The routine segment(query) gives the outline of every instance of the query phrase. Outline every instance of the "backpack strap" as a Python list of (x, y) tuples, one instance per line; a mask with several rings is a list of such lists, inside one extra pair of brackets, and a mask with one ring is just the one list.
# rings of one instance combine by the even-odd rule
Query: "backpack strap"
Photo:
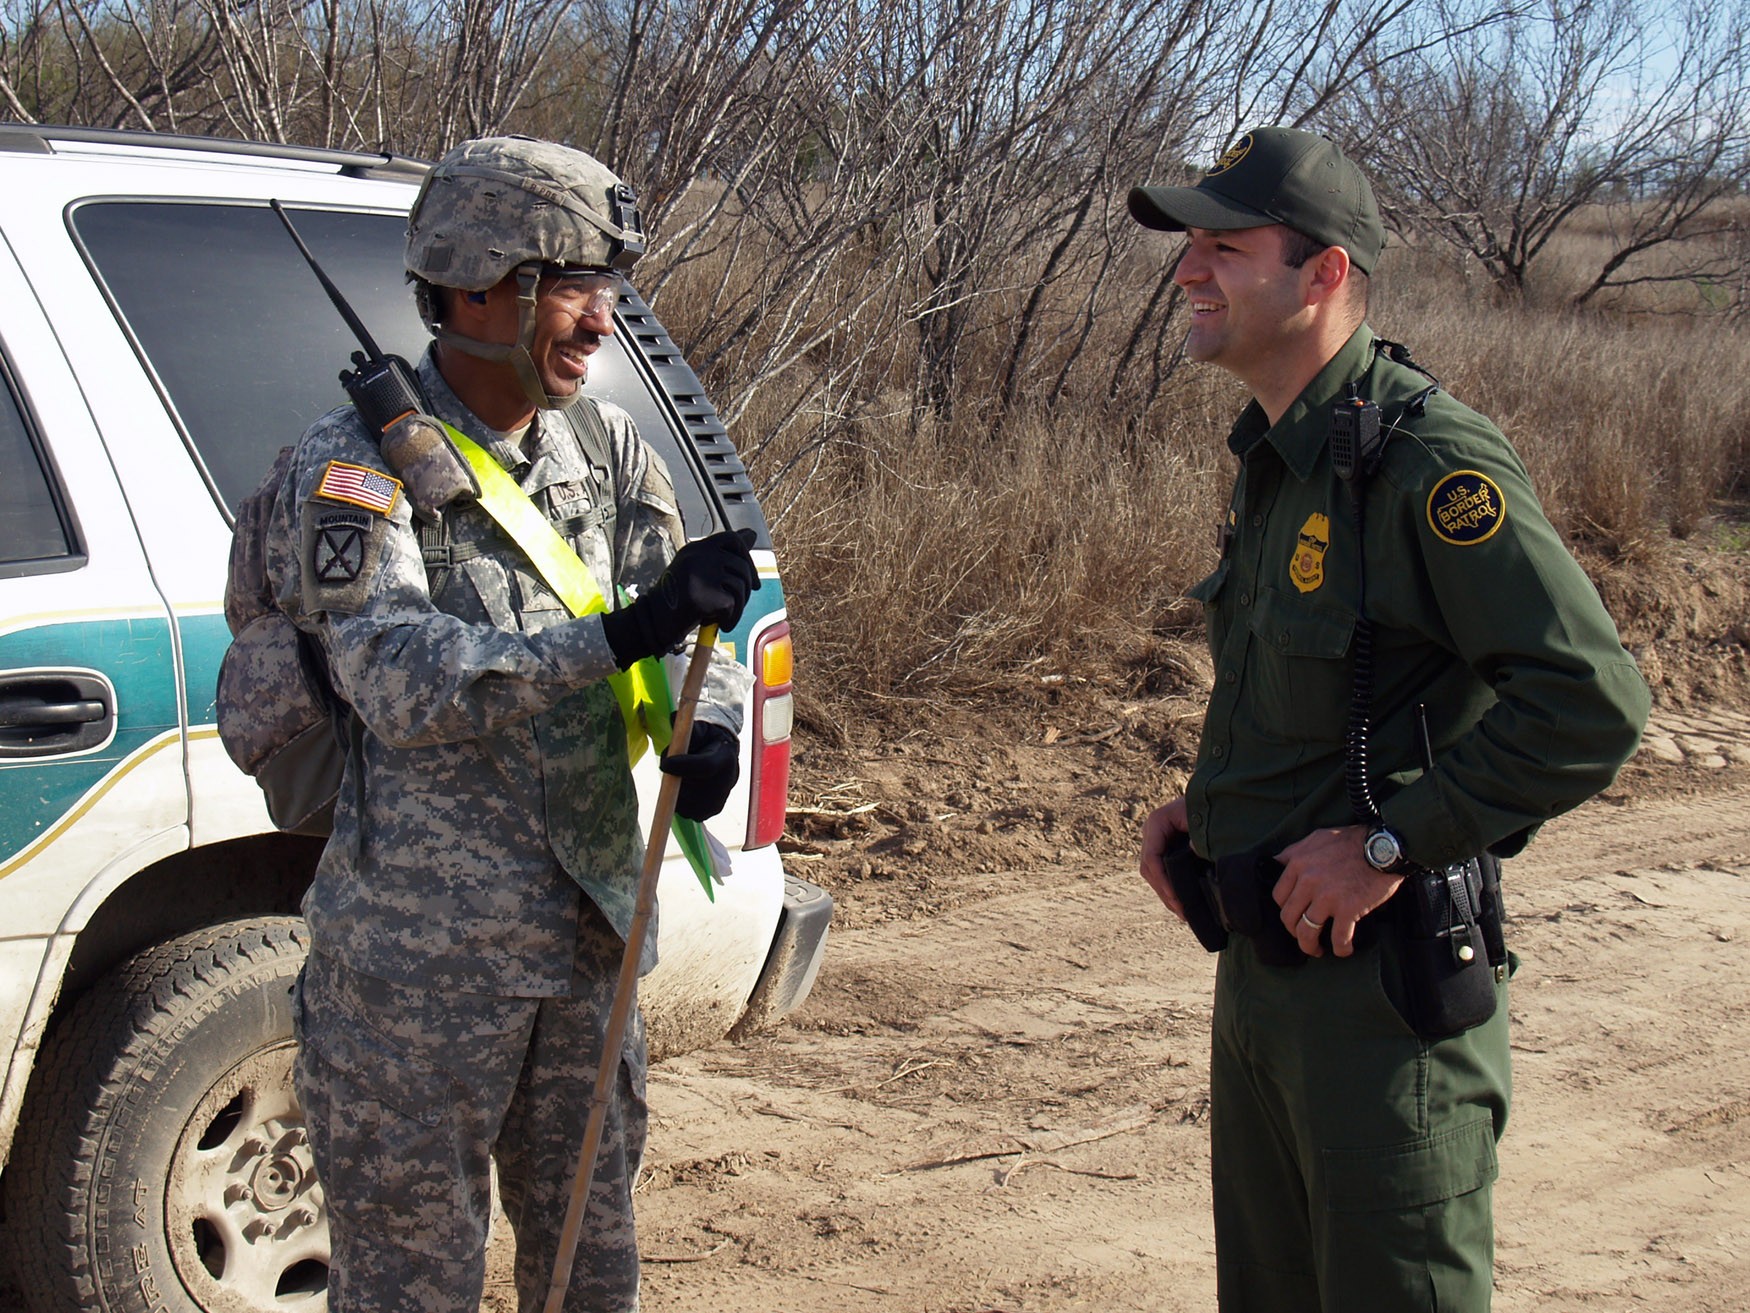
[[(553, 525), (562, 536), (570, 536), (601, 527), (612, 545), (617, 523), (617, 501), (612, 487), (611, 440), (594, 401), (586, 398), (565, 409), (565, 414), (583, 452), (587, 473), (585, 481), (590, 491), (591, 511)], [(447, 571), (456, 565), (486, 553), (484, 548), (474, 543), (452, 543), (447, 518), (441, 513), (432, 520), (419, 519), (416, 530), (432, 593), (438, 592)]]
[(601, 520), (610, 548), (615, 542), (617, 523), (617, 500), (613, 486), (613, 468), (611, 439), (596, 400), (590, 397), (582, 397), (562, 411), (578, 440), (590, 472), (592, 499), (601, 516)]
[(611, 470), (611, 441), (595, 398), (581, 397), (560, 412), (571, 425), (591, 466), (592, 473)]
[(435, 596), (440, 590), (450, 568), (458, 562), (478, 553), (478, 549), (466, 544), (458, 545), (450, 543), (446, 517), (440, 513), (433, 521), (421, 520), (417, 526), (417, 534), (430, 593)]

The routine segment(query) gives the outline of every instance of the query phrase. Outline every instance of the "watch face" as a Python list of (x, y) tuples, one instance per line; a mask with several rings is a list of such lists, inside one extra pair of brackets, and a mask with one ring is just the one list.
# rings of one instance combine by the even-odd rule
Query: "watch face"
[(1368, 835), (1364, 847), (1364, 853), (1370, 864), (1379, 869), (1386, 870), (1394, 865), (1401, 859), (1402, 853), (1401, 848), (1395, 836), (1389, 830), (1379, 829)]

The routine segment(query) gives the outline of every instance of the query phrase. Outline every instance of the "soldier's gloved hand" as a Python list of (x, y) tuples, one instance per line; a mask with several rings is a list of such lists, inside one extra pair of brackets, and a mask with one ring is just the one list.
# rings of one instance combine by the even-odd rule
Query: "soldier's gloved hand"
[(739, 777), (739, 742), (734, 732), (713, 723), (698, 721), (693, 726), (688, 751), (683, 754), (664, 754), (660, 759), (661, 770), (681, 779), (675, 810), (678, 815), (701, 823), (720, 813)]
[(694, 628), (708, 623), (731, 629), (739, 619), (750, 592), (760, 586), (750, 549), (756, 537), (752, 529), (722, 532), (683, 545), (658, 583), (625, 608), (602, 615), (602, 625), (618, 665), (624, 670), (643, 658), (671, 651)]

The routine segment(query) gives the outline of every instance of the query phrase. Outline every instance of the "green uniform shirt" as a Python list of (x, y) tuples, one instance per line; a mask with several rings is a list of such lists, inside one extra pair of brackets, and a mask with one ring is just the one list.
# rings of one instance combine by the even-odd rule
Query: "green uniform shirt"
[[(1366, 610), (1375, 630), (1370, 779), (1383, 816), (1415, 861), (1436, 866), (1491, 848), (1503, 856), (1519, 850), (1540, 824), (1605, 787), (1635, 748), (1650, 704), (1646, 685), (1591, 584), (1544, 516), (1516, 453), (1494, 425), (1439, 390), (1411, 406), (1430, 380), (1376, 352), (1372, 331), (1360, 328), (1273, 427), (1255, 402), (1242, 414), (1228, 441), (1241, 460), (1217, 569), (1190, 592), (1204, 603), (1215, 673), (1196, 769), (1186, 791), (1194, 848), (1212, 858), (1269, 845), (1273, 852), (1318, 828), (1356, 820), (1344, 787), (1344, 739), (1350, 711), (1359, 588), (1350, 492), (1332, 470), (1327, 443), (1331, 408), (1353, 380), (1378, 405), (1387, 439), (1383, 463), (1366, 486)], [(1435, 768), (1423, 773), (1417, 706), (1424, 706)]]

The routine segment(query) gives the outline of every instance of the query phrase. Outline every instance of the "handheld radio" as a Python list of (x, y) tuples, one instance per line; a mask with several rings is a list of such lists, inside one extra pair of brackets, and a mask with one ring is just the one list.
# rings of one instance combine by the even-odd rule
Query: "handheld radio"
[(338, 378), (370, 432), (377, 437), (383, 456), (401, 477), (411, 502), (429, 520), (450, 501), (478, 499), (478, 480), (445, 436), (436, 420), (431, 418), (411, 366), (403, 358), (382, 352), (361, 320), (302, 239), (281, 202), (274, 198), (269, 203), (329, 298), (364, 350), (351, 353), (352, 370), (342, 370)]
[(1352, 496), (1359, 496), (1361, 487), (1355, 479), (1369, 477), (1376, 470), (1383, 453), (1384, 442), (1379, 407), (1373, 400), (1359, 397), (1357, 382), (1348, 384), (1348, 395), (1333, 405), (1329, 425), (1329, 448), (1334, 472), (1348, 484)]
[(373, 433), (384, 434), (396, 421), (425, 410), (411, 367), (403, 358), (382, 352), (362, 321), (314, 257), (278, 198), (268, 202), (333, 304), (364, 349), (351, 354), (352, 370), (340, 372), (339, 380)]

